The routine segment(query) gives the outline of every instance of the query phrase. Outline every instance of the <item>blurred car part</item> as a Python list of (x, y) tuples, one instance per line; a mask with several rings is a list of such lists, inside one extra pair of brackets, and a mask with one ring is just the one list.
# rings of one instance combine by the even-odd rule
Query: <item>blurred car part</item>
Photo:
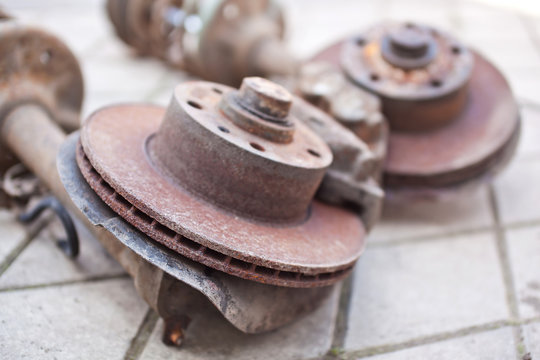
[(158, 57), (173, 66), (187, 71), (204, 79), (238, 87), (243, 77), (250, 76), (290, 75), (294, 73), (297, 65), (283, 43), (284, 23), (282, 11), (276, 2), (270, 0), (107, 0), (107, 11), (119, 38), (132, 47), (140, 54)]
[[(388, 153), (384, 168), (384, 183), (388, 188), (405, 193), (416, 194), (436, 194), (454, 190), (490, 178), (504, 167), (514, 152), (519, 138), (520, 126), (518, 107), (507, 82), (499, 71), (485, 58), (440, 30), (416, 23), (382, 23), (358, 35), (330, 46), (314, 57), (314, 61), (322, 61), (340, 69), (347, 81), (363, 91), (367, 90), (381, 99), (383, 112), (390, 126)], [(337, 111), (332, 108), (330, 112), (338, 118)]]

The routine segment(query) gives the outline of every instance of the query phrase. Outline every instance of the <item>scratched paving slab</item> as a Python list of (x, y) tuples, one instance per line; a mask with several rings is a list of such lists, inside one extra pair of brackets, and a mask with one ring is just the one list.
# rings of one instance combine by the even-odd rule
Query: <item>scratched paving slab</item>
[(505, 292), (493, 234), (484, 234), (468, 235), (389, 246), (372, 247), (368, 249), (356, 268), (350, 309), (347, 335), (345, 341), (345, 350), (358, 350), (410, 341), (414, 339), (504, 320), (509, 317), (505, 299)]
[(85, 283), (6, 292), (0, 292), (0, 359), (6, 359), (122, 359), (147, 310), (147, 306), (137, 294), (130, 279), (118, 279), (94, 283)]
[(518, 302), (520, 317), (527, 318), (540, 317), (540, 227), (507, 230), (508, 247), (511, 263), (513, 278)]
[(80, 242), (80, 253), (77, 259), (70, 259), (60, 250), (56, 244), (57, 239), (65, 238), (64, 230), (56, 220), (52, 225), (43, 230), (16, 259), (0, 278), (0, 289), (18, 288), (63, 282), (68, 282), (99, 278), (119, 276), (125, 273), (121, 266), (106, 252), (97, 239), (92, 236), (88, 231), (78, 224), (77, 228)]

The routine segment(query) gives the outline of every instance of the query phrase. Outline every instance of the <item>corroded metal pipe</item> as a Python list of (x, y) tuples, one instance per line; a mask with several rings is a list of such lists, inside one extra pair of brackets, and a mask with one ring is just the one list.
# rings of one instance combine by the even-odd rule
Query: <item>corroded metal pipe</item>
[(138, 264), (134, 263), (128, 254), (130, 250), (120, 245), (113, 235), (101, 228), (92, 225), (73, 203), (60, 180), (56, 165), (56, 157), (61, 145), (66, 140), (66, 134), (54, 121), (43, 107), (35, 104), (27, 104), (16, 107), (0, 123), (0, 140), (25, 166), (41, 180), (72, 214), (76, 215), (79, 221), (97, 238), (101, 241), (104, 246), (132, 277), (136, 275)]

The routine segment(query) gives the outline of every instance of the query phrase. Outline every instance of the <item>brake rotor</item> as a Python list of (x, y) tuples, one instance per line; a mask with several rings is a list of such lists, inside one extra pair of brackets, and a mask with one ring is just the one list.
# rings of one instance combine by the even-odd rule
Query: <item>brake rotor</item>
[(374, 27), (364, 33), (334, 45), (319, 53), (314, 59), (340, 65), (343, 71), (351, 82), (381, 98), (383, 111), (390, 125), (391, 132), (384, 172), (385, 185), (392, 188), (425, 191), (454, 188), (491, 176), (503, 167), (514, 152), (519, 136), (520, 126), (518, 106), (507, 82), (499, 71), (486, 59), (443, 32), (427, 26), (411, 23), (385, 23)]
[(104, 202), (127, 221), (150, 237), (180, 254), (210, 267), (243, 278), (274, 285), (296, 287), (324, 286), (337, 282), (348, 274), (364, 248), (365, 227), (357, 216), (343, 209), (318, 202), (313, 197), (332, 159), (330, 149), (323, 141), (288, 113), (293, 97), (284, 89), (262, 78), (245, 78), (240, 91), (209, 82), (190, 82), (177, 87), (168, 109), (144, 105), (125, 105), (109, 107), (96, 112), (87, 121), (81, 131), (81, 145), (77, 153), (77, 160), (83, 176)]

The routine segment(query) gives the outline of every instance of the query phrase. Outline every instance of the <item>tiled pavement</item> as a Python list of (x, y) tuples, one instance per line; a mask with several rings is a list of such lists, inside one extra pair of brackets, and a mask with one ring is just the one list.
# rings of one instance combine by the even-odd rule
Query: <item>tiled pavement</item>
[[(353, 278), (345, 283), (343, 289), (313, 315), (278, 331), (256, 336), (243, 335), (211, 311), (192, 324), (183, 350), (168, 348), (161, 343), (161, 323), (136, 293), (130, 279), (94, 238), (83, 233), (81, 256), (75, 263), (64, 257), (55, 246), (53, 240), (57, 225), (27, 229), (17, 224), (9, 212), (0, 210), (0, 358), (82, 359), (181, 359), (225, 358), (261, 359), (341, 358), (396, 359), (519, 359), (529, 352), (533, 359), (540, 359), (540, 180), (540, 24), (538, 5), (530, 11), (521, 13), (471, 1), (403, 0), (352, 1), (295, 0), (284, 2), (289, 20), (289, 41), (296, 54), (304, 58), (339, 36), (349, 34), (381, 18), (411, 19), (425, 21), (449, 30), (490, 57), (505, 72), (521, 103), (524, 129), (518, 154), (510, 166), (495, 182), (461, 198), (436, 202), (408, 203), (388, 200), (382, 221), (371, 234), (368, 250), (359, 262)], [(85, 116), (100, 106), (116, 102), (149, 101), (166, 104), (174, 84), (187, 78), (184, 74), (169, 71), (155, 60), (131, 58), (128, 50), (113, 37), (100, 0), (72, 1), (17, 0), (0, 2), (6, 9), (27, 22), (42, 26), (61, 36), (80, 58), (86, 81)], [(517, 0), (509, 4), (519, 7), (525, 2)]]

